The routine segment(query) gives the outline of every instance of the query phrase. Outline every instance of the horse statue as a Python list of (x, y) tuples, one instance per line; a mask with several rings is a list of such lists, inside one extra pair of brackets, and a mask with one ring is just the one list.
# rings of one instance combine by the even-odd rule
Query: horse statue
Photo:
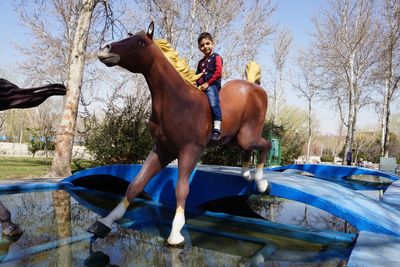
[(37, 106), (45, 101), (49, 97), (55, 95), (66, 95), (66, 87), (62, 84), (51, 84), (39, 87), (23, 89), (5, 79), (0, 78), (0, 111), (8, 109), (17, 108), (29, 108)]
[[(52, 84), (40, 87), (26, 89), (22, 89), (5, 79), (0, 78), (0, 111), (15, 108), (29, 108), (34, 107), (42, 103), (49, 97), (53, 95), (66, 95), (66, 87), (61, 84)], [(15, 237), (21, 235), (23, 231), (18, 224), (12, 222), (11, 218), (11, 214), (9, 210), (5, 207), (0, 200), (0, 222), (2, 226), (3, 232), (2, 230), (3, 235)]]
[(167, 241), (169, 245), (183, 244), (184, 238), (180, 232), (185, 223), (185, 204), (189, 191), (189, 177), (206, 147), (227, 144), (237, 144), (244, 152), (243, 157), (242, 176), (251, 182), (252, 176), (249, 170), (251, 153), (253, 149), (259, 150), (259, 157), (254, 179), (260, 192), (265, 192), (269, 184), (263, 176), (263, 169), (266, 156), (272, 145), (261, 136), (267, 108), (267, 94), (265, 90), (254, 82), (239, 80), (230, 81), (223, 86), (220, 92), (220, 99), (222, 114), (221, 140), (215, 141), (209, 141), (212, 127), (210, 108), (206, 94), (194, 85), (199, 76), (194, 76), (194, 70), (190, 70), (185, 61), (181, 59), (165, 40), (153, 40), (154, 26), (153, 21), (149, 26), (147, 32), (140, 32), (120, 41), (105, 45), (98, 53), (99, 60), (109, 67), (114, 66), (119, 66), (133, 73), (140, 73), (144, 75), (150, 90), (152, 99), (152, 112), (149, 121), (149, 127), (154, 141), (154, 145), (140, 171), (129, 185), (122, 201), (105, 217), (98, 220), (87, 229), (97, 237), (104, 238), (111, 230), (111, 226), (113, 222), (122, 218), (131, 201), (142, 192), (149, 180), (175, 159), (178, 159), (178, 179), (176, 187), (176, 210), (172, 224), (172, 229)]

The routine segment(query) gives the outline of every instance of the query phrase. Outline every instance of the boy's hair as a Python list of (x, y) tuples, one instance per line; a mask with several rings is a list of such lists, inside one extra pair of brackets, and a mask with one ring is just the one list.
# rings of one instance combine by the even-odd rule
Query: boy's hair
[(203, 38), (204, 39), (208, 39), (212, 41), (213, 43), (213, 38), (211, 34), (207, 32), (204, 32), (200, 34), (198, 38), (198, 43), (199, 45)]

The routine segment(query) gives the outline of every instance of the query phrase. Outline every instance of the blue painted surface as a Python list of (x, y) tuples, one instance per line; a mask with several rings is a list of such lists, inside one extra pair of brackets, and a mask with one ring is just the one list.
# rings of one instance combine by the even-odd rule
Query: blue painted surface
[[(355, 191), (332, 182), (323, 181), (319, 178), (272, 171), (266, 171), (264, 177), (271, 183), (271, 195), (292, 199), (317, 207), (344, 219), (360, 230), (355, 246), (348, 262), (348, 266), (400, 266), (400, 259), (397, 255), (400, 247), (400, 181), (395, 181), (386, 191), (381, 201), (374, 200)], [(240, 168), (200, 166), (192, 174), (190, 178), (190, 194), (188, 200), (188, 206), (195, 211), (202, 203), (227, 196), (238, 195), (246, 195), (257, 193), (254, 182), (248, 183), (240, 177)], [(69, 177), (57, 184), (49, 183), (30, 183), (11, 185), (0, 185), (0, 194), (27, 191), (63, 189), (68, 191), (72, 190), (74, 182), (89, 176), (93, 179), (96, 179), (95, 175), (105, 174), (113, 176), (113, 179), (121, 179), (129, 183), (140, 170), (141, 165), (113, 165), (84, 170)], [(140, 211), (141, 222), (134, 220), (128, 224), (133, 225), (146, 225), (160, 206), (175, 206), (175, 189), (177, 173), (177, 167), (168, 167), (158, 175), (146, 186), (145, 191), (152, 197), (153, 209), (145, 208)], [(279, 231), (284, 235), (306, 240), (312, 236), (319, 242), (334, 242), (345, 243), (351, 242), (352, 236), (341, 233), (330, 233), (326, 231), (311, 233), (301, 233), (301, 229), (290, 226), (274, 226), (273, 223), (251, 218), (246, 218), (210, 212), (204, 212), (202, 216), (229, 221), (236, 223), (251, 224), (251, 227), (260, 232), (266, 231), (270, 228)], [(367, 169), (363, 170), (353, 167), (336, 166), (342, 170), (335, 170), (330, 174), (326, 173), (330, 168), (310, 168), (302, 170), (319, 175), (329, 175), (329, 177), (344, 177), (357, 174), (378, 175), (394, 180), (398, 179), (397, 176)], [(92, 207), (97, 213), (105, 215), (108, 211)], [(213, 229), (206, 228), (202, 230), (212, 233)], [(88, 201), (85, 205), (91, 205)]]
[[(186, 202), (186, 208), (196, 210), (202, 204), (211, 200), (222, 198), (226, 196), (247, 195), (258, 193), (254, 183), (249, 183), (237, 175), (235, 169), (234, 182), (232, 182), (232, 176), (224, 172), (214, 172), (213, 169), (208, 169), (204, 168), (196, 168), (189, 179), (190, 185), (190, 193)], [(146, 186), (144, 191), (151, 196), (152, 200), (165, 205), (175, 205), (176, 201), (175, 196), (175, 188), (177, 180), (178, 171), (177, 167), (167, 167), (150, 181)], [(67, 183), (73, 183), (88, 176), (108, 174), (117, 178), (130, 182), (140, 170), (141, 165), (114, 165), (112, 166), (105, 166), (83, 170), (61, 181)], [(227, 169), (232, 170), (232, 168)]]
[(22, 192), (26, 192), (49, 190), (54, 190), (63, 189), (67, 188), (72, 185), (71, 183), (62, 181), (58, 183), (43, 182), (39, 183), (29, 183), (7, 184), (0, 184), (0, 195), (13, 193), (14, 192), (18, 193)]
[(386, 191), (381, 200), (381, 202), (382, 202), (388, 205), (397, 209), (398, 210), (400, 210), (400, 181), (395, 181), (397, 182), (392, 183)]
[(348, 267), (370, 266), (373, 267), (377, 266), (392, 267), (396, 267), (400, 266), (400, 259), (399, 255), (400, 247), (400, 238), (387, 235), (368, 232), (361, 231), (358, 236), (355, 246), (353, 249), (347, 264)]
[[(390, 183), (389, 181), (397, 181), (400, 177), (391, 173), (386, 172), (377, 170), (360, 167), (352, 166), (333, 165), (317, 164), (295, 164), (293, 165), (289, 165), (271, 168), (272, 171), (278, 171), (287, 173), (298, 174), (302, 172), (306, 172), (312, 174), (316, 178), (323, 180), (330, 181), (345, 187), (355, 190), (386, 190)], [(356, 179), (357, 175), (365, 175), (379, 177), (383, 178), (387, 181), (383, 182), (367, 182), (365, 181), (361, 183), (352, 179)]]
[[(353, 243), (355, 239), (355, 234), (344, 233), (327, 230), (307, 230), (299, 226), (285, 225), (255, 218), (248, 218), (221, 213), (206, 211), (191, 213), (186, 213), (186, 228), (200, 230), (203, 232), (214, 233), (212, 227), (203, 226), (199, 229), (189, 223), (193, 220), (218, 221), (222, 224), (233, 226), (239, 229), (247, 229), (249, 233), (258, 233), (253, 237), (246, 237), (237, 233), (231, 234), (237, 239), (250, 241), (260, 243), (265, 243), (268, 238), (262, 236), (262, 234), (284, 236), (286, 237), (324, 245), (348, 245)], [(124, 216), (124, 220), (133, 220), (127, 225), (137, 230), (152, 224), (165, 224), (170, 226), (174, 217), (165, 217), (161, 209), (170, 209), (170, 214), (174, 214), (175, 207), (161, 205), (157, 202), (139, 199), (136, 199), (135, 202), (139, 207), (132, 210), (128, 210)], [(110, 211), (99, 207), (83, 198), (79, 195), (79, 191), (85, 191), (83, 188), (70, 187), (67, 191), (70, 195), (82, 205), (102, 216), (106, 216)], [(107, 199), (113, 198), (117, 200), (118, 196), (107, 195)]]
[[(269, 171), (263, 175), (271, 184), (271, 195), (298, 201), (324, 210), (347, 221), (361, 231), (367, 231), (391, 235), (400, 236), (400, 212), (394, 208), (365, 196), (358, 192), (327, 181), (322, 183), (319, 179), (300, 175)], [(190, 180), (190, 193), (185, 206), (189, 210), (196, 210), (203, 203), (228, 196), (258, 194), (254, 182), (249, 183), (240, 177), (240, 168), (199, 166), (192, 174)], [(151, 196), (152, 200), (164, 205), (175, 205), (175, 187), (177, 179), (177, 167), (168, 167), (151, 180), (144, 190)], [(133, 180), (134, 173), (138, 173), (141, 165), (120, 165), (116, 166), (106, 166), (87, 170), (77, 173), (63, 181), (72, 183), (89, 175), (111, 173), (116, 176), (127, 181)], [(334, 173), (343, 173), (343, 171), (335, 171)], [(352, 172), (357, 173), (356, 169)]]
[(333, 179), (336, 178), (344, 179), (345, 178), (354, 175), (370, 175), (383, 177), (391, 180), (395, 181), (400, 179), (400, 177), (396, 175), (378, 170), (371, 169), (360, 167), (352, 166), (316, 164), (295, 164), (293, 165), (288, 165), (272, 168), (270, 170), (277, 171), (283, 171), (291, 169), (303, 171), (308, 172), (313, 174), (317, 177), (325, 177)]

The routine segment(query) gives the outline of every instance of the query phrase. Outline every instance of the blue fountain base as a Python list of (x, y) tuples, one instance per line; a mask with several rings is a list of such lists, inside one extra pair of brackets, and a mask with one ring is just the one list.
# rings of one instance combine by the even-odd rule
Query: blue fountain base
[[(400, 259), (394, 253), (400, 249), (400, 211), (396, 208), (400, 206), (398, 195), (400, 195), (400, 188), (396, 182), (388, 188), (381, 201), (375, 200), (355, 190), (345, 187), (328, 177), (324, 179), (318, 167), (311, 166), (320, 177), (311, 177), (295, 174), (265, 170), (264, 179), (268, 180), (271, 186), (271, 195), (299, 201), (326, 211), (349, 222), (358, 229), (360, 233), (348, 263), (351, 266), (400, 266)], [(200, 206), (208, 202), (225, 197), (258, 194), (254, 182), (249, 183), (240, 176), (240, 168), (213, 166), (198, 166), (190, 177), (190, 192), (187, 202), (187, 210), (198, 211)], [(168, 167), (159, 174), (153, 178), (145, 188), (145, 194), (153, 201), (162, 205), (175, 206), (175, 188), (177, 180), (177, 167)], [(76, 185), (86, 180), (95, 186), (96, 177), (103, 175), (122, 181), (127, 184), (136, 176), (140, 169), (141, 165), (115, 165), (90, 169), (77, 173), (62, 182)], [(346, 169), (346, 167), (338, 166), (339, 170), (334, 170), (332, 165), (328, 168), (332, 170), (331, 177), (337, 176), (345, 170), (352, 174), (361, 172), (355, 168)], [(397, 176), (375, 171), (373, 175), (379, 175), (397, 181)], [(376, 254), (383, 255), (379, 257), (364, 256)], [(326, 173), (327, 168), (322, 167)]]

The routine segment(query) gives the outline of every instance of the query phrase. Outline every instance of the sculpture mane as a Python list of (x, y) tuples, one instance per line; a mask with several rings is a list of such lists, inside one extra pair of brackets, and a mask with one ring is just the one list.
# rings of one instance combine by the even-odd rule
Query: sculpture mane
[(193, 85), (194, 86), (196, 86), (196, 81), (203, 75), (201, 74), (197, 74), (196, 76), (196, 71), (190, 68), (185, 59), (184, 58), (180, 58), (178, 52), (173, 48), (172, 48), (170, 43), (165, 39), (157, 39), (159, 40), (154, 40), (154, 42), (161, 50), (165, 56), (178, 72), (184, 80)]

